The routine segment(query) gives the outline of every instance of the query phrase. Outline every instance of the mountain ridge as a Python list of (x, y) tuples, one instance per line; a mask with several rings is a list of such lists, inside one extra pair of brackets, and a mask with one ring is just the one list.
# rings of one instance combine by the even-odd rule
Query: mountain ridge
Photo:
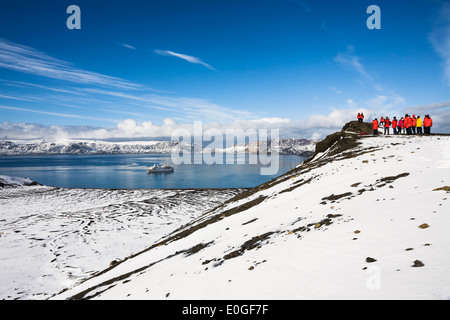
[[(275, 151), (283, 155), (297, 155), (307, 157), (311, 155), (316, 143), (314, 140), (291, 138), (282, 138), (274, 140), (276, 142), (273, 146), (271, 142), (264, 141), (260, 143), (249, 143), (241, 145), (234, 145), (230, 147), (221, 149), (217, 148), (213, 149), (199, 146), (200, 145), (176, 141), (123, 142), (119, 143), (115, 142), (97, 141), (70, 141), (63, 143), (38, 142), (26, 143), (18, 143), (11, 141), (0, 141), (0, 155), (24, 155), (67, 154), (82, 155), (91, 154), (167, 154), (179, 152), (191, 152), (196, 153), (200, 152), (257, 153), (262, 151), (269, 152)], [(268, 146), (262, 150), (260, 146)]]

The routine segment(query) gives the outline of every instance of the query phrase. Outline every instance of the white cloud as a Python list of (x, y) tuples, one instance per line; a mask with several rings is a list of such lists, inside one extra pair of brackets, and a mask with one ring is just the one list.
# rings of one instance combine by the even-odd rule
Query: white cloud
[[(86, 116), (77, 114), (73, 114), (54, 112), (41, 110), (37, 110), (33, 109), (20, 107), (4, 106), (0, 105), (0, 109), (18, 111), (28, 113), (34, 113), (55, 116), (67, 118), (75, 118), (91, 120), (102, 121), (108, 120), (109, 119), (94, 117)], [(109, 121), (113, 122), (115, 121), (111, 119)]]
[(121, 42), (121, 46), (122, 46), (129, 49), (133, 50), (137, 50), (136, 47), (133, 46), (128, 44), (122, 43)]
[(44, 53), (30, 47), (10, 42), (4, 39), (0, 38), (0, 68), (10, 69), (16, 71), (45, 77), (55, 79), (81, 84), (87, 84), (127, 89), (136, 89), (141, 86), (122, 79), (101, 74), (76, 68), (71, 64), (65, 61), (51, 57)]
[(429, 39), (433, 46), (435, 50), (440, 56), (442, 58), (444, 70), (444, 75), (446, 79), (448, 85), (450, 88), (450, 3), (443, 2), (442, 7), (441, 6), (438, 16), (436, 17), (434, 26), (432, 31), (429, 35)]
[(32, 99), (27, 98), (12, 96), (8, 95), (4, 95), (0, 94), (0, 98), (15, 100), (26, 101), (35, 101)]
[(433, 103), (426, 105), (419, 105), (408, 108), (403, 110), (405, 114), (406, 113), (412, 114), (419, 115), (423, 118), (427, 113), (433, 120), (433, 127), (435, 127), (432, 132), (450, 133), (450, 100), (442, 102)]
[(294, 2), (300, 5), (303, 10), (308, 13), (311, 13), (312, 11), (312, 9), (310, 5), (307, 1), (299, 0), (291, 0)]
[(389, 112), (400, 107), (401, 107), (405, 106), (406, 102), (404, 98), (402, 96), (395, 94), (389, 96), (381, 95), (377, 95), (376, 97), (372, 98), (365, 102), (365, 104), (368, 108), (382, 112)]
[[(333, 109), (326, 115), (317, 114), (303, 120), (273, 117), (246, 119), (237, 119), (221, 122), (203, 121), (203, 131), (213, 128), (225, 134), (227, 129), (241, 129), (245, 131), (249, 129), (278, 129), (281, 137), (294, 137), (318, 139), (341, 129), (347, 122), (356, 120), (356, 114), (362, 111), (365, 115), (365, 121), (370, 122), (372, 118), (383, 116), (398, 117), (405, 113), (420, 115), (430, 114), (434, 122), (434, 132), (450, 133), (450, 100), (438, 103), (408, 107), (402, 97), (394, 95), (390, 96), (377, 96), (361, 103), (356, 102), (350, 99), (347, 106)], [(172, 118), (166, 118), (159, 125), (149, 121), (138, 122), (134, 119), (126, 119), (111, 127), (104, 128), (81, 126), (46, 126), (39, 124), (11, 123), (7, 121), (0, 123), (0, 139), (6, 140), (41, 139), (48, 141), (58, 141), (63, 139), (128, 140), (148, 140), (152, 138), (170, 137), (176, 129), (185, 129), (193, 135), (194, 131), (194, 121), (181, 123)]]
[(155, 53), (162, 56), (172, 56), (177, 57), (194, 64), (199, 64), (204, 66), (207, 68), (215, 71), (215, 69), (210, 65), (204, 62), (200, 59), (196, 57), (170, 51), (166, 50), (154, 50), (154, 54)]
[[(150, 121), (139, 122), (133, 119), (126, 119), (113, 127), (97, 128), (82, 126), (46, 126), (38, 124), (11, 123), (7, 121), (0, 125), (0, 138), (12, 140), (33, 139), (44, 139), (48, 141), (58, 141), (62, 139), (81, 139), (114, 140), (131, 139), (135, 140), (162, 137), (170, 137), (176, 129), (185, 129), (193, 135), (194, 131), (194, 122), (188, 123), (180, 123), (172, 119), (168, 118), (163, 120), (161, 124), (156, 124)], [(287, 118), (263, 118), (246, 120), (242, 119), (219, 123), (215, 122), (203, 122), (203, 130), (214, 128), (225, 134), (227, 129), (241, 129), (245, 131), (249, 129), (279, 129), (280, 135), (286, 137), (319, 138), (341, 129), (345, 123), (356, 118), (356, 113), (362, 109), (337, 109), (332, 111), (327, 115), (316, 115), (304, 120), (294, 120)]]
[(337, 89), (333, 87), (330, 87), (328, 88), (337, 94), (342, 94), (343, 92), (342, 91)]
[(334, 60), (336, 62), (343, 66), (348, 67), (352, 69), (362, 76), (367, 79), (372, 79), (372, 77), (366, 72), (365, 68), (361, 62), (361, 58), (359, 57), (354, 54), (354, 47), (350, 45), (348, 46), (347, 47), (347, 51), (343, 53), (338, 53)]
[(232, 121), (239, 118), (249, 119), (255, 116), (253, 113), (222, 106), (205, 99), (188, 97), (179, 97), (167, 96), (159, 94), (152, 94), (136, 92), (130, 93), (98, 89), (91, 89), (82, 89), (83, 92), (93, 93), (120, 98), (126, 101), (134, 101), (138, 102), (140, 107), (154, 109), (170, 111), (178, 116), (185, 117), (192, 116), (198, 120), (209, 121), (220, 119), (223, 121)]

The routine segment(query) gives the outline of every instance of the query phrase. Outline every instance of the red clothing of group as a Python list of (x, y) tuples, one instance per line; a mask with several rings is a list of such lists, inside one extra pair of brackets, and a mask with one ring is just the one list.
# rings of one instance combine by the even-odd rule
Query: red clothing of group
[(389, 136), (389, 129), (391, 125), (394, 130), (394, 135), (403, 134), (411, 135), (416, 133), (420, 135), (424, 134), (427, 135), (431, 134), (431, 129), (433, 122), (429, 115), (425, 115), (423, 120), (419, 115), (416, 119), (416, 115), (411, 116), (407, 114), (403, 117), (399, 121), (395, 116), (391, 122), (390, 117), (381, 117), (381, 122), (376, 118), (372, 121), (374, 133), (375, 136), (378, 135), (378, 128), (384, 128), (384, 134)]
[(394, 130), (397, 126), (398, 121), (395, 119), (392, 121), (392, 128), (394, 128)]
[(378, 120), (374, 120), (372, 121), (373, 127), (374, 128), (372, 129), (377, 130), (379, 126), (379, 124)]
[(405, 128), (409, 128), (412, 127), (413, 123), (413, 122), (412, 118), (408, 116), (409, 117), (405, 117), (404, 122)]

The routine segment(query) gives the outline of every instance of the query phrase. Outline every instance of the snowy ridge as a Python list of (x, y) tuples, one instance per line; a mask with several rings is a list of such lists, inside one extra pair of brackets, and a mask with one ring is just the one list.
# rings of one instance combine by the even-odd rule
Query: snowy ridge
[(63, 143), (35, 142), (36, 143), (16, 143), (9, 141), (0, 141), (0, 155), (14, 155), (37, 154), (120, 154), (127, 153), (140, 154), (144, 153), (149, 154), (168, 154), (181, 151), (201, 152), (202, 148), (194, 144), (189, 144), (176, 141), (156, 141), (127, 143), (123, 143), (100, 141), (70, 141)]
[(329, 138), (323, 151), (318, 143), (315, 156), (282, 176), (241, 194), (191, 221), (146, 249), (127, 258), (81, 283), (53, 297), (59, 299), (329, 299), (450, 299), (450, 280), (448, 276), (450, 236), (448, 229), (450, 222), (449, 180), (450, 174), (450, 136), (410, 136), (369, 137), (343, 132)]
[[(203, 148), (199, 145), (176, 141), (148, 141), (126, 142), (88, 141), (70, 141), (58, 143), (52, 143), (41, 141), (28, 143), (8, 141), (0, 141), (0, 155), (52, 154), (123, 154), (127, 153), (140, 154), (169, 154), (182, 151), (199, 152), (211, 152), (210, 148)], [(276, 150), (279, 154), (309, 156), (314, 149), (316, 141), (304, 139), (283, 138), (274, 140), (276, 146)], [(259, 144), (257, 143), (242, 145), (237, 145), (224, 149), (216, 149), (213, 151), (220, 152), (255, 153), (259, 152)], [(268, 153), (274, 150), (269, 144)], [(262, 144), (267, 146), (267, 141)]]
[(276, 152), (282, 155), (297, 155), (305, 157), (308, 157), (314, 152), (317, 141), (305, 139), (289, 138), (281, 138), (267, 141), (266, 140), (259, 143), (258, 142), (234, 145), (230, 147), (223, 149), (215, 149), (216, 152), (239, 153), (246, 153), (255, 154), (261, 152), (265, 152), (269, 153)]

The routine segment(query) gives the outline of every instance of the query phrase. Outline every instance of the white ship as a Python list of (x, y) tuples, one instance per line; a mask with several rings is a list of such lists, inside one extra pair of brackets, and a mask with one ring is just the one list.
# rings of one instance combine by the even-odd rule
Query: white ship
[(155, 164), (147, 169), (147, 173), (167, 172), (173, 172), (174, 170), (174, 168), (169, 165), (165, 164), (161, 165)]

